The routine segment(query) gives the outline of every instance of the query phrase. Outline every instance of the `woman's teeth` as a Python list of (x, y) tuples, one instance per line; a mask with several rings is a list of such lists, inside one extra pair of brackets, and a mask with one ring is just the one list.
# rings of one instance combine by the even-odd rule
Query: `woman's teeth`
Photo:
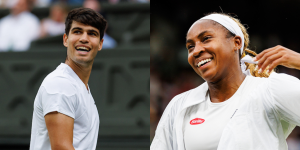
[(202, 61), (198, 63), (198, 67), (199, 67), (205, 64), (206, 63), (211, 61), (211, 59), (204, 59), (206, 60), (202, 60)]

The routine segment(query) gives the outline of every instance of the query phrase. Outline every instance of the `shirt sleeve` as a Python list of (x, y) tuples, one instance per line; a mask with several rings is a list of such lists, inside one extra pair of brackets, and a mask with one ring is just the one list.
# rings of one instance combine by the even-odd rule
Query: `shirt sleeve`
[(275, 108), (283, 120), (285, 120), (290, 123), (297, 124), (295, 125), (300, 125), (300, 80), (297, 78), (289, 75), (283, 74), (272, 73), (270, 77), (269, 83), (269, 87), (271, 95), (272, 95), (274, 108)]
[(75, 119), (75, 116), (78, 104), (78, 99), (76, 93), (76, 89), (72, 83), (66, 79), (62, 78), (58, 78), (50, 82), (49, 82), (42, 86), (43, 90), (42, 93), (41, 98), (43, 113), (44, 117), (48, 113), (56, 111), (60, 113), (64, 114)]

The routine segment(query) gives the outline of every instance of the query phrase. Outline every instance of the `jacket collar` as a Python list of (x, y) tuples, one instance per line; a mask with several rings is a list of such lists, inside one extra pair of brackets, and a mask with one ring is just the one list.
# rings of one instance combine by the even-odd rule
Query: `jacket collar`
[(184, 98), (183, 105), (180, 110), (178, 114), (176, 116), (174, 121), (175, 135), (177, 142), (178, 143), (174, 145), (175, 149), (179, 150), (184, 149), (183, 136), (182, 128), (184, 116), (187, 108), (193, 105), (199, 104), (205, 100), (205, 97), (208, 90), (208, 86), (207, 82), (204, 82), (204, 83), (197, 87), (191, 90), (186, 94), (188, 94), (186, 98)]
[(192, 89), (190, 93), (186, 99), (186, 100), (183, 107), (181, 108), (184, 109), (193, 105), (198, 104), (204, 101), (205, 99), (206, 94), (208, 90), (208, 86), (207, 82), (204, 82), (204, 83), (197, 87), (193, 89)]
[[(196, 104), (198, 104), (204, 101), (208, 90), (208, 86), (207, 82), (204, 82), (204, 83), (197, 87), (191, 90), (190, 93), (186, 99), (183, 106), (181, 110), (182, 110)], [(249, 80), (255, 77), (251, 76), (246, 76), (244, 80), (241, 85), (244, 84), (246, 84), (247, 80)], [(239, 91), (242, 90), (239, 86), (238, 92)]]

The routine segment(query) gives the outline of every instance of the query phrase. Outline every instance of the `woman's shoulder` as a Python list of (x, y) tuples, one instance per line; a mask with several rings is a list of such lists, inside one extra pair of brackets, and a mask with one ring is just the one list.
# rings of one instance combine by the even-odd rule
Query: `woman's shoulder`
[(255, 89), (256, 89), (256, 94), (260, 94), (259, 93), (263, 95), (268, 94), (270, 94), (272, 97), (277, 98), (289, 97), (295, 95), (299, 95), (300, 93), (300, 80), (297, 78), (293, 76), (283, 73), (276, 73), (274, 72), (267, 78), (251, 77), (251, 81), (250, 82), (257, 85)]
[[(190, 101), (192, 96), (193, 97), (194, 97), (193, 93), (194, 94), (198, 92), (199, 92), (199, 90), (203, 89), (203, 87), (207, 86), (207, 84), (206, 82), (197, 87), (189, 90), (177, 95), (173, 98), (172, 99), (169, 103), (165, 109), (162, 117), (160, 122), (163, 122), (169, 120), (167, 119), (173, 120), (170, 122), (173, 122), (176, 115), (182, 111), (186, 106), (186, 101)], [(162, 126), (165, 123), (161, 123)]]
[(260, 77), (251, 77), (251, 82), (265, 83), (263, 82), (261, 81), (266, 81), (268, 82), (264, 82), (267, 84), (272, 87), (282, 85), (282, 86), (294, 84), (292, 83), (299, 83), (300, 81), (299, 79), (291, 75), (290, 75), (283, 73), (279, 73), (273, 72), (273, 74), (272, 72), (268, 78)]
[(204, 98), (206, 93), (208, 89), (208, 86), (206, 82), (205, 82), (200, 85), (194, 88), (184, 92), (177, 95), (169, 102), (168, 107), (177, 107), (174, 109), (179, 109), (185, 107), (185, 105), (191, 102), (192, 101), (196, 101), (193, 99), (202, 99)]
[(175, 101), (182, 100), (186, 97), (191, 93), (200, 93), (198, 92), (205, 94), (206, 94), (206, 93), (208, 89), (207, 83), (205, 82), (200, 85), (194, 88), (179, 94), (175, 96), (172, 100), (173, 102), (173, 100)]
[(265, 80), (272, 81), (270, 82), (274, 81), (272, 82), (277, 81), (292, 80), (299, 80), (299, 79), (291, 75), (289, 75), (285, 73), (280, 73), (272, 72), (268, 78), (264, 77), (258, 77), (250, 76), (250, 78), (253, 78), (251, 79), (259, 81)]
[(295, 93), (300, 93), (299, 89), (300, 87), (300, 80), (294, 76), (283, 73), (272, 73), (269, 77), (269, 83), (268, 81), (269, 87), (269, 88), (273, 93), (273, 94), (277, 95), (279, 93), (277, 92), (284, 93), (290, 93), (290, 95), (292, 91), (297, 92)]
[(284, 80), (282, 81), (287, 80), (300, 80), (298, 78), (291, 75), (290, 75), (283, 73), (278, 73), (274, 72), (268, 77), (272, 80)]
[(175, 104), (182, 103), (183, 102), (189, 93), (193, 90), (195, 89), (191, 89), (189, 90), (184, 92), (177, 95), (172, 98), (168, 105), (168, 107), (173, 107), (175, 105), (176, 106), (180, 106), (180, 104), (178, 105)]

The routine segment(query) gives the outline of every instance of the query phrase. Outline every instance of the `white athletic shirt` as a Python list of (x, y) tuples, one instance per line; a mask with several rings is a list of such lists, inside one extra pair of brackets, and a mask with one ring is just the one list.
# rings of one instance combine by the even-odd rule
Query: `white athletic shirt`
[[(300, 80), (292, 76), (279, 73), (272, 73), (269, 78), (263, 78), (248, 76), (246, 77), (247, 85), (247, 92), (241, 92), (243, 97), (240, 101), (241, 103), (237, 110), (225, 126), (218, 144), (218, 150), (288, 150), (286, 139), (295, 126), (300, 126)], [(193, 89), (178, 95), (172, 99), (166, 108), (160, 120), (156, 129), (155, 136), (150, 146), (150, 150), (184, 150), (185, 148), (184, 132), (183, 131), (184, 119), (186, 112), (194, 106), (205, 102), (205, 97), (208, 90), (208, 85), (206, 82), (201, 85)], [(194, 123), (202, 122), (200, 119)], [(201, 124), (202, 126), (205, 122)]]
[(30, 150), (51, 150), (49, 138), (44, 116), (49, 113), (56, 111), (60, 113), (64, 114), (74, 119), (73, 140), (73, 145), (76, 150), (95, 150), (97, 142), (99, 125), (99, 117), (97, 109), (93, 98), (89, 90), (87, 90), (85, 85), (77, 75), (67, 64), (61, 63), (56, 69), (45, 78), (40, 87), (34, 102), (34, 106), (32, 124), (31, 138), (30, 145)]
[(231, 98), (223, 102), (219, 103), (212, 103), (209, 96), (208, 91), (205, 97), (205, 102), (198, 104), (193, 106), (187, 110), (184, 119), (183, 127), (185, 150), (215, 150), (218, 148), (218, 144), (222, 134), (223, 130), (227, 124), (230, 119), (234, 114), (238, 108), (243, 98), (241, 93), (247, 92), (248, 88), (252, 86), (247, 86), (247, 84), (250, 84), (246, 77), (238, 89)]

